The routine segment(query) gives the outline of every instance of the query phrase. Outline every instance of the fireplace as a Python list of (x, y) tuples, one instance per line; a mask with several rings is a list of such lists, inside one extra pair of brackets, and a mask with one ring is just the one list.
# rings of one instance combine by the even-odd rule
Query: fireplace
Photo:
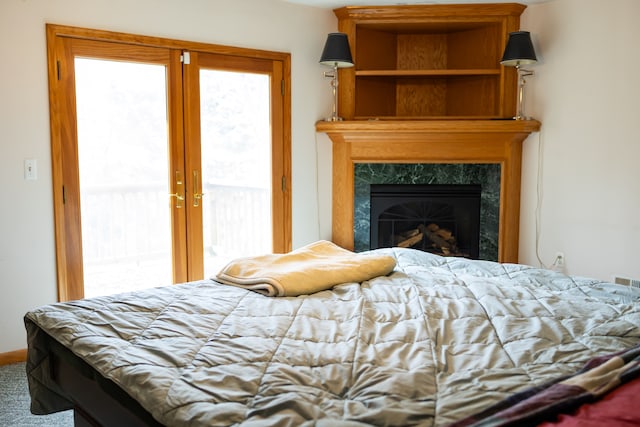
[(475, 259), (479, 258), (481, 185), (451, 185), (428, 184), (373, 184), (370, 189), (371, 249), (386, 247), (408, 247), (446, 256), (461, 256)]
[[(332, 241), (348, 250), (356, 249), (358, 231), (367, 227), (368, 221), (361, 221), (358, 217), (357, 188), (354, 181), (356, 167), (361, 164), (396, 163), (419, 164), (495, 164), (501, 167), (497, 222), (497, 260), (501, 262), (518, 262), (518, 243), (520, 212), (520, 182), (522, 143), (530, 133), (540, 130), (540, 122), (533, 120), (512, 120), (456, 119), (450, 118), (446, 120), (355, 120), (335, 122), (320, 121), (316, 123), (316, 130), (327, 134), (332, 142)], [(484, 227), (481, 226), (481, 259), (491, 259), (482, 257), (482, 236)], [(481, 223), (486, 216), (481, 212)], [(368, 231), (365, 239), (370, 240)]]
[(375, 221), (372, 215), (372, 204), (371, 189), (381, 185), (404, 186), (413, 192), (421, 187), (439, 188), (481, 188), (480, 200), (479, 249), (478, 259), (498, 261), (499, 224), (501, 191), (501, 164), (453, 164), (445, 163), (433, 164), (415, 163), (411, 164), (385, 163), (359, 163), (354, 166), (354, 251), (359, 252), (378, 247), (377, 240), (372, 240), (372, 231), (371, 224)]

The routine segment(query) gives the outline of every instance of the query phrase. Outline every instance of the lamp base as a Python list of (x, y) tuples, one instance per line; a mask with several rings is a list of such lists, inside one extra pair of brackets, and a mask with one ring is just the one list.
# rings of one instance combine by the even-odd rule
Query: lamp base
[(528, 70), (520, 68), (520, 65), (516, 65), (516, 69), (519, 76), (518, 83), (518, 88), (517, 111), (514, 120), (530, 120), (531, 118), (524, 115), (524, 96), (526, 79), (525, 78), (533, 75), (535, 73), (531, 70)]

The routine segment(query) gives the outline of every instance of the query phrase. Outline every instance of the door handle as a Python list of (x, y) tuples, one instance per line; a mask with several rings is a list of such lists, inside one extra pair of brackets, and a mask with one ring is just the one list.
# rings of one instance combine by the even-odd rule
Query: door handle
[(180, 190), (184, 188), (184, 183), (182, 177), (182, 173), (179, 171), (175, 171), (175, 193), (169, 194), (169, 197), (176, 197), (175, 208), (183, 208), (185, 199)]
[[(199, 180), (199, 174), (197, 170), (193, 170), (193, 207), (198, 207), (200, 206), (200, 202), (204, 195), (206, 194), (202, 192), (202, 184)], [(197, 189), (199, 188), (200, 190)]]

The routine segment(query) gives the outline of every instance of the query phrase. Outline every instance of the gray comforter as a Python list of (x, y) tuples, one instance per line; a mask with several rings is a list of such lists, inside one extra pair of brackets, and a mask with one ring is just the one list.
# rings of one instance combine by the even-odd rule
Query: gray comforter
[[(24, 317), (30, 336), (42, 329), (128, 393), (162, 423), (170, 426), (267, 425), (444, 425), (482, 409), (519, 390), (577, 370), (590, 358), (637, 345), (640, 341), (640, 290), (524, 266), (442, 257), (408, 249), (382, 249), (398, 259), (394, 273), (362, 283), (346, 283), (331, 290), (296, 298), (274, 298), (208, 280), (126, 294), (49, 305), (30, 312)], [(46, 412), (65, 407), (63, 399), (52, 394), (36, 365), (47, 349), (30, 340), (29, 367), (34, 412)]]

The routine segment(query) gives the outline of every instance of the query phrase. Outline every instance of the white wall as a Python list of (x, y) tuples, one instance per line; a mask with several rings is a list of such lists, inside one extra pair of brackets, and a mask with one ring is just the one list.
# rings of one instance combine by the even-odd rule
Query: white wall
[(535, 222), (537, 169), (538, 159), (542, 164), (541, 184), (542, 191), (539, 236), (539, 254), (545, 264), (552, 264), (556, 251), (565, 252), (568, 273), (608, 280), (615, 274), (640, 278), (640, 138), (637, 125), (640, 121), (640, 50), (636, 45), (640, 38), (640, 26), (636, 23), (640, 13), (640, 0), (554, 0), (549, 2), (529, 6), (522, 17), (521, 28), (531, 32), (540, 61), (534, 68), (536, 75), (527, 81), (528, 113), (543, 122), (541, 132), (529, 137), (525, 143), (521, 225), (520, 262), (537, 265), (535, 250)]
[[(293, 246), (297, 247), (318, 239), (318, 225), (316, 189), (316, 153), (314, 123), (330, 111), (331, 101), (327, 83), (322, 76), (324, 69), (318, 61), (327, 33), (336, 30), (336, 20), (332, 11), (290, 4), (274, 0), (0, 0), (0, 54), (3, 59), (0, 75), (0, 240), (0, 353), (27, 347), (22, 318), (30, 308), (57, 301), (50, 159), (45, 23), (52, 23), (195, 41), (287, 52), (292, 53), (292, 82)], [(38, 164), (38, 181), (23, 180), (23, 160), (36, 157)]]

